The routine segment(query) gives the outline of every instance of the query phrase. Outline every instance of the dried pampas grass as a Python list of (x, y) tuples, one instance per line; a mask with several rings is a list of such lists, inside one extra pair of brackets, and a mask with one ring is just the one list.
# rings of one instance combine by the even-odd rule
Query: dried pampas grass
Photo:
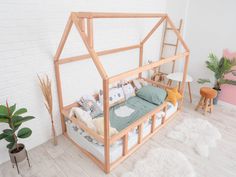
[(51, 81), (48, 76), (47, 74), (45, 77), (46, 78), (39, 77), (39, 74), (38, 77), (40, 83), (40, 87), (45, 100), (44, 104), (45, 104), (46, 109), (47, 109), (51, 119), (52, 128), (53, 142), (54, 145), (57, 145), (56, 131), (55, 130), (53, 116), (53, 109), (52, 92)]

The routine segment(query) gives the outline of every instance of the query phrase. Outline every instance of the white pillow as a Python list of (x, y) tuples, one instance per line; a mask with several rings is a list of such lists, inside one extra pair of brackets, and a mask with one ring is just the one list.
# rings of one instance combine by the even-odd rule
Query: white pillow
[(136, 79), (134, 80), (133, 81), (134, 85), (136, 88), (136, 90), (138, 90), (142, 88), (144, 86), (148, 85), (148, 82), (144, 81), (146, 80), (140, 79)]
[(74, 107), (70, 110), (69, 117), (70, 119), (73, 115), (74, 116), (79, 119), (84, 123), (85, 123), (87, 127), (94, 130), (95, 131), (97, 131), (96, 128), (93, 123), (92, 118), (90, 115), (90, 113), (85, 111), (78, 107)]
[[(96, 118), (92, 120), (95, 127), (96, 127), (97, 131), (98, 134), (102, 136), (104, 136), (104, 117), (100, 117)], [(110, 136), (112, 136), (118, 133), (118, 131), (114, 128), (109, 125), (109, 132)]]
[(140, 80), (133, 80), (134, 85), (137, 89), (137, 90), (142, 88), (142, 86), (140, 82), (138, 81)]
[(122, 87), (125, 97), (126, 100), (129, 98), (133, 96), (135, 96), (135, 90), (131, 84), (129, 83), (130, 84), (124, 85)]

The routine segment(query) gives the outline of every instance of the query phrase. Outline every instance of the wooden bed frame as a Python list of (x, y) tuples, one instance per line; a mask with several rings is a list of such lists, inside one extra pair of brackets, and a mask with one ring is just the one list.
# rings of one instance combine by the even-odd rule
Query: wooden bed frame
[[(118, 13), (76, 12), (72, 12), (69, 18), (56, 53), (54, 58), (55, 70), (61, 118), (61, 122), (63, 134), (70, 139), (66, 132), (65, 117), (67, 117), (69, 109), (79, 104), (73, 103), (67, 106), (64, 106), (63, 102), (60, 73), (60, 65), (71, 62), (84, 60), (92, 58), (93, 61), (103, 81), (104, 117), (104, 128), (105, 126), (104, 136), (99, 135), (94, 131), (90, 129), (81, 121), (73, 117), (69, 119), (81, 128), (87, 133), (98, 141), (104, 144), (104, 152), (105, 156), (104, 163), (99, 160), (93, 155), (74, 142), (79, 148), (83, 152), (90, 158), (102, 169), (107, 173), (114, 168), (124, 160), (152, 136), (179, 112), (182, 106), (182, 101), (177, 111), (167, 120), (164, 118), (160, 126), (155, 128), (156, 113), (163, 110), (166, 112), (167, 106), (167, 101), (152, 111), (148, 113), (126, 128), (110, 138), (109, 133), (109, 84), (133, 76), (137, 75), (142, 79), (142, 72), (148, 71), (161, 65), (175, 61), (180, 59), (184, 59), (184, 72), (182, 84), (179, 92), (183, 95), (189, 59), (189, 50), (181, 35), (170, 19), (167, 14), (149, 13)], [(112, 49), (97, 52), (94, 50), (93, 37), (93, 20), (97, 18), (155, 18), (159, 19), (154, 27), (140, 43), (131, 46)], [(176, 54), (177, 55), (145, 65), (143, 65), (143, 47), (146, 42), (164, 21), (168, 23), (184, 48), (185, 52)], [(139, 66), (135, 69), (110, 77), (107, 74), (99, 59), (99, 56), (116, 53), (124, 51), (132, 50), (135, 49), (139, 49)], [(60, 59), (60, 56), (63, 49), (69, 33), (73, 24), (74, 24), (80, 35), (88, 51), (88, 54), (67, 58)], [(123, 154), (119, 159), (112, 163), (110, 161), (110, 145), (119, 139), (123, 139)], [(138, 128), (138, 143), (130, 149), (128, 149), (128, 132), (135, 128)], [(153, 119), (150, 134), (143, 138), (142, 135), (143, 125), (149, 118)], [(147, 79), (144, 79), (152, 84), (167, 88), (169, 86), (159, 83), (153, 82)], [(87, 30), (85, 27), (87, 24)]]

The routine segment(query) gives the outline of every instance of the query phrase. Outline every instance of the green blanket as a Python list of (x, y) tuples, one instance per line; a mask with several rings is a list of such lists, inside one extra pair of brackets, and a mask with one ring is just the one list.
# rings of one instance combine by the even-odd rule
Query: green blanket
[[(110, 120), (111, 126), (115, 128), (119, 131), (120, 131), (128, 126), (134, 122), (147, 113), (151, 111), (157, 107), (157, 106), (149, 102), (144, 100), (141, 98), (135, 96), (130, 98), (125, 102), (118, 105), (113, 106), (115, 107), (110, 108)], [(132, 109), (135, 110), (132, 114), (126, 117), (120, 117), (116, 115), (115, 110), (122, 106), (127, 106)]]

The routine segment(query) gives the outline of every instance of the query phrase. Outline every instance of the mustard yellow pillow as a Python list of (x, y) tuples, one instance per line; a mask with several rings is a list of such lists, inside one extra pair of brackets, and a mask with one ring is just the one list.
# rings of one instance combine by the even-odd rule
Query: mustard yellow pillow
[(182, 95), (178, 92), (178, 88), (177, 87), (172, 89), (167, 89), (167, 93), (168, 97), (167, 95), (167, 101), (171, 102), (174, 106), (175, 106), (178, 100), (182, 99)]

